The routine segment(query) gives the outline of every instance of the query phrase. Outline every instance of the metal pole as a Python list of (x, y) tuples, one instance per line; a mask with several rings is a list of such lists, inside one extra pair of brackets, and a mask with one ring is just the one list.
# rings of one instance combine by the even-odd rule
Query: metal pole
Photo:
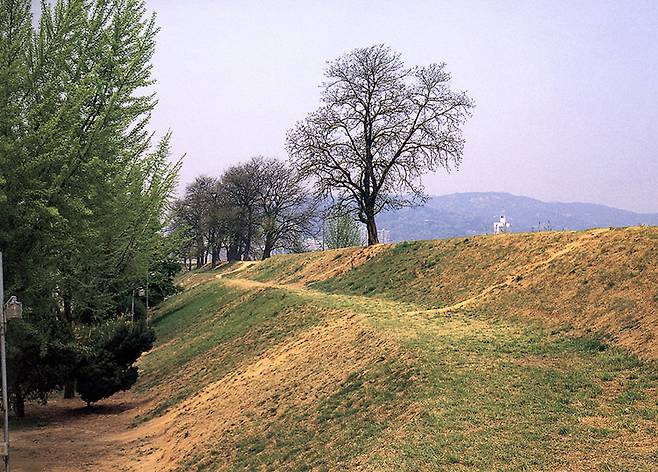
[(6, 363), (5, 338), (5, 330), (6, 322), (4, 312), (4, 297), (3, 274), (3, 269), (2, 252), (0, 252), (0, 351), (1, 359), (2, 381), (2, 396), (4, 419), (3, 431), (4, 435), (2, 450), (4, 460), (5, 472), (9, 472), (9, 418), (8, 405), (7, 386)]
[(147, 272), (147, 276), (146, 293), (146, 307), (147, 317), (148, 319), (149, 301), (149, 277), (150, 273), (148, 272)]

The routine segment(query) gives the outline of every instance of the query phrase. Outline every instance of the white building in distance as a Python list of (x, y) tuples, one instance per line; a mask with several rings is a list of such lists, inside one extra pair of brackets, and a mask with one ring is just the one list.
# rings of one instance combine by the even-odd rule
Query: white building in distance
[(303, 242), (303, 246), (305, 250), (310, 251), (318, 251), (323, 250), (323, 242), (324, 241), (313, 238), (306, 238)]
[[(379, 243), (390, 243), (391, 241), (390, 234), (390, 230), (386, 229), (380, 229), (377, 231)], [(366, 227), (362, 224), (359, 229), (361, 239), (364, 245), (368, 240), (368, 235)]]
[(499, 221), (493, 223), (494, 234), (506, 233), (510, 227), (511, 226), (509, 222), (507, 220), (505, 215), (501, 215)]

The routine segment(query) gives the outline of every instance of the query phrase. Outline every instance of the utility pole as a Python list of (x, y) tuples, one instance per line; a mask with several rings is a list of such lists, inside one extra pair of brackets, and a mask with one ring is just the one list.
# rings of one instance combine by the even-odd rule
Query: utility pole
[(2, 451), (4, 462), (4, 466), (5, 472), (9, 472), (9, 446), (8, 401), (7, 388), (6, 365), (5, 334), (4, 295), (3, 267), (2, 252), (0, 252), (0, 351), (1, 359), (2, 381), (2, 400), (4, 421), (3, 426), (3, 438)]
[(2, 403), (4, 420), (3, 427), (3, 436), (2, 451), (5, 472), (9, 472), (9, 416), (8, 397), (7, 380), (6, 357), (5, 340), (6, 324), (8, 319), (18, 319), (22, 318), (22, 305), (13, 295), (5, 306), (4, 299), (4, 291), (3, 268), (2, 252), (0, 250), (0, 353), (2, 376)]

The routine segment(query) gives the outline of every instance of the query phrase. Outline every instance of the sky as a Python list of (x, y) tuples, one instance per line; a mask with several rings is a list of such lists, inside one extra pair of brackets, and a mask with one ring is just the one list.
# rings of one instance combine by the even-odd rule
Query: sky
[(426, 175), (424, 182), (428, 193), (437, 195), (470, 191), (503, 191), (550, 201), (580, 201), (604, 204), (640, 212), (658, 212), (658, 1), (444, 1), (341, 1), (323, 0), (275, 1), (147, 0), (147, 9), (156, 12), (160, 31), (153, 63), (159, 102), (151, 124), (155, 131), (173, 131), (173, 157), (185, 154), (181, 186), (200, 174), (218, 175), (226, 168), (257, 154), (285, 159), (285, 131), (318, 107), (325, 62), (357, 48), (383, 43), (400, 53), (408, 66), (446, 61), (454, 90), (465, 90), (477, 103), (472, 117), (464, 128), (466, 143), (462, 164), (457, 172)]

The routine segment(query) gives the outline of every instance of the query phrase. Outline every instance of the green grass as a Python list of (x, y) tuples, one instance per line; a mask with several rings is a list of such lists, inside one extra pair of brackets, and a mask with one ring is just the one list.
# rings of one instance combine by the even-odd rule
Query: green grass
[[(465, 316), (428, 320), (417, 319), (410, 322), (418, 325), (404, 345), (414, 355), (422, 382), (414, 391), (414, 401), (423, 406), (421, 414), (405, 426), (404, 440), (390, 448), (396, 451), (393, 456), (371, 458), (372, 470), (440, 470), (456, 465), (479, 470), (545, 470), (567, 468), (585, 459), (623, 470), (651, 470), (658, 464), (653, 457), (641, 451), (615, 450), (631, 434), (651, 439), (658, 408), (656, 402), (639, 404), (658, 388), (655, 365), (642, 363), (634, 356), (606, 345), (600, 339), (584, 337), (567, 337), (544, 332), (540, 326), (522, 326), (498, 321), (488, 327), (481, 324), (488, 319), (475, 312)], [(409, 328), (410, 320), (390, 318), (377, 320), (384, 329)], [(609, 428), (592, 427), (580, 420), (591, 417), (604, 418)], [(611, 382), (628, 386), (618, 398), (611, 397)], [(452, 323), (456, 329), (437, 332), (442, 322)], [(471, 331), (466, 328), (475, 323)]]
[[(310, 284), (315, 288), (326, 292), (383, 297), (390, 300), (412, 302), (425, 307), (443, 307), (475, 294), (487, 286), (503, 281), (514, 269), (540, 257), (545, 250), (558, 248), (575, 237), (571, 232), (554, 235), (553, 240), (537, 243), (532, 235), (517, 234), (510, 238), (494, 239), (490, 237), (458, 238), (449, 240), (404, 242), (396, 244), (376, 254), (364, 264), (357, 265), (345, 274)], [(270, 269), (266, 263), (263, 274)], [(282, 261), (278, 260), (277, 267), (282, 267)]]
[(139, 365), (143, 376), (137, 388), (141, 393), (164, 391), (167, 395), (158, 395), (158, 402), (150, 411), (138, 418), (139, 422), (155, 417), (199, 391), (206, 385), (223, 377), (239, 364), (255, 359), (269, 348), (318, 322), (317, 310), (310, 310), (298, 295), (275, 289), (269, 289), (258, 292), (244, 292), (210, 282), (193, 289), (161, 308), (153, 323), (161, 346), (143, 358)]
[[(180, 470), (209, 470), (228, 459), (232, 470), (342, 470), (355, 460), (366, 460), (370, 470), (438, 470), (461, 466), (476, 470), (544, 470), (593, 463), (604, 470), (649, 470), (657, 464), (653, 453), (619, 449), (627, 437), (651, 437), (657, 426), (658, 408), (654, 392), (658, 385), (657, 368), (607, 344), (603, 338), (568, 335), (570, 327), (545, 332), (540, 325), (492, 319), (487, 313), (475, 311), (459, 315), (431, 317), (400, 311), (408, 305), (357, 297), (270, 289), (256, 293), (228, 293), (222, 285), (196, 289), (208, 299), (218, 295), (232, 308), (219, 310), (213, 319), (214, 334), (203, 338), (217, 344), (239, 335), (259, 338), (258, 344), (271, 345), (318, 320), (313, 318), (294, 326), (280, 317), (282, 311), (313, 307), (343, 311), (351, 307), (369, 320), (376, 328), (399, 339), (403, 348), (401, 358), (386, 358), (366, 369), (355, 371), (328, 396), (302, 408), (290, 408), (248, 430), (235, 430), (228, 436), (205, 442), (202, 450), (188, 457)], [(168, 333), (174, 314), (167, 311), (159, 318), (158, 328)], [(252, 348), (231, 353), (241, 360), (256, 358), (261, 350)], [(183, 303), (171, 308), (185, 313), (199, 309), (195, 303)], [(219, 378), (236, 365), (232, 361), (222, 366), (213, 378)], [(605, 425), (589, 424), (586, 418), (599, 418)], [(208, 326), (194, 328), (207, 333)], [(278, 331), (285, 321), (286, 332)]]
[(410, 379), (415, 371), (395, 360), (385, 360), (365, 369), (352, 372), (346, 380), (336, 387), (336, 392), (314, 404), (302, 408), (290, 409), (248, 432), (239, 432), (205, 443), (204, 450), (212, 452), (192, 455), (182, 465), (179, 470), (210, 471), (221, 465), (220, 458), (226, 460), (228, 445), (231, 464), (229, 470), (259, 470), (264, 467), (268, 470), (344, 470), (345, 465), (358, 455), (366, 452), (376, 443), (396, 414), (390, 415), (391, 410), (404, 411), (404, 405), (409, 402), (404, 398), (414, 386)]
[[(295, 287), (240, 289), (215, 279), (167, 301), (154, 321), (161, 346), (142, 360), (141, 392), (157, 393), (157, 404), (142, 420), (158, 416), (208, 385), (259, 360), (268, 350), (333, 317), (353, 313), (396, 347), (382, 350), (377, 361), (353, 370), (341, 381), (323, 388), (313, 402), (299, 402), (282, 392), (263, 397), (269, 403), (243, 413), (242, 421), (220, 437), (207, 437), (179, 464), (179, 470), (345, 470), (400, 471), (469, 470), (658, 470), (658, 366), (615, 347), (610, 336), (584, 330), (573, 317), (565, 316), (563, 324), (547, 327), (516, 315), (511, 307), (526, 307), (557, 314), (569, 308), (585, 313), (591, 303), (584, 297), (592, 287), (603, 287), (606, 293), (616, 291), (628, 274), (613, 267), (604, 275), (587, 272), (588, 285), (574, 284), (570, 307), (552, 305), (553, 297), (529, 297), (530, 285), (519, 295), (512, 286), (506, 293), (506, 305), (484, 303), (456, 313), (439, 314), (426, 308), (447, 305), (506, 276), (507, 272), (479, 277), (491, 264), (506, 264), (518, 248), (514, 239), (489, 247), (489, 239), (454, 240), (441, 245), (431, 242), (402, 243), (373, 256), (366, 264), (302, 290)], [(280, 275), (294, 281), (313, 256), (297, 255), (260, 265), (246, 271), (254, 280), (278, 282)], [(605, 301), (612, 310), (635, 312), (635, 305), (612, 294)], [(549, 255), (552, 249), (536, 243), (515, 264)], [(564, 275), (579, 272), (569, 261), (556, 261), (553, 269)], [(626, 316), (620, 325), (626, 330), (637, 329), (636, 316)], [(473, 262), (466, 252), (487, 250), (487, 258)], [(574, 238), (572, 234), (556, 235), (555, 247)], [(520, 284), (537, 275), (525, 275), (514, 281)], [(519, 236), (519, 241), (532, 241), (532, 236)], [(337, 263), (346, 253), (337, 252)], [(326, 357), (327, 366), (337, 360)]]

